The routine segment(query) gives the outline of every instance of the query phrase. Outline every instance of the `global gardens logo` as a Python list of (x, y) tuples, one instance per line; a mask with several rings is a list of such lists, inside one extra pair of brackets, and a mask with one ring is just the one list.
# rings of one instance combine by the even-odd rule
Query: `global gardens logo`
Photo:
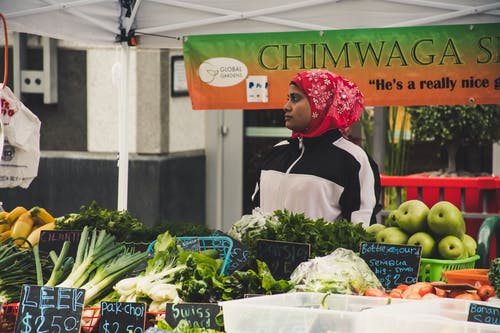
[(211, 86), (220, 87), (226, 87), (235, 85), (243, 81), (247, 76), (248, 70), (245, 64), (238, 60), (231, 58), (220, 57), (218, 58), (212, 58), (205, 61), (199, 66), (198, 73), (200, 80)]

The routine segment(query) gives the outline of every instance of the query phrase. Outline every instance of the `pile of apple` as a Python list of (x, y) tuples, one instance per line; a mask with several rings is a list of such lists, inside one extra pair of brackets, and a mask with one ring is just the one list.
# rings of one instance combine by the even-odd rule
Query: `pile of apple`
[(430, 208), (423, 202), (419, 200), (410, 200), (404, 202), (396, 209), (390, 212), (384, 224), (375, 224), (366, 228), (367, 231), (375, 236), (376, 242), (388, 244), (397, 244), (418, 245), (422, 247), (422, 257), (427, 258), (453, 260), (464, 259), (475, 255), (477, 246), (475, 239), (466, 233), (466, 225), (461, 211), (453, 204), (447, 201), (439, 201)]

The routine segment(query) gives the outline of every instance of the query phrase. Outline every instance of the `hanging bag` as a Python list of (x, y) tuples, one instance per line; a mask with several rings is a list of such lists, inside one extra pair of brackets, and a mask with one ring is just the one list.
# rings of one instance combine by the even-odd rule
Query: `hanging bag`
[[(40, 131), (41, 123), (37, 116), (32, 113), (13, 93), (6, 85), (7, 77), (7, 53), (5, 56), (5, 64), (4, 83), (0, 90), (0, 119), (1, 123), (0, 132), (1, 147), (0, 174), (0, 188), (13, 187), (19, 186), (26, 189), (37, 175), (40, 156)], [(5, 38), (5, 50), (8, 50), (7, 29), (4, 16), (0, 14), (1, 17), (4, 22)]]

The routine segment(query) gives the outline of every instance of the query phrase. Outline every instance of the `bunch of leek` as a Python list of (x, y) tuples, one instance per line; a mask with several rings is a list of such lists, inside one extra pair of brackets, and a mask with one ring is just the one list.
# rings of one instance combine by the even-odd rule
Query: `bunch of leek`
[[(104, 230), (89, 229), (88, 227), (84, 227), (81, 234), (76, 255), (73, 262), (71, 257), (66, 257), (67, 250), (69, 244), (65, 243), (58, 257), (51, 253), (54, 266), (51, 276), (45, 285), (70, 288), (81, 288), (86, 290), (84, 301), (85, 306), (89, 304), (102, 294), (109, 291), (113, 284), (127, 274), (131, 272), (134, 268), (147, 259), (147, 253), (143, 252), (127, 253), (124, 246), (115, 241), (115, 237)], [(72, 264), (71, 271), (67, 275), (68, 265)]]

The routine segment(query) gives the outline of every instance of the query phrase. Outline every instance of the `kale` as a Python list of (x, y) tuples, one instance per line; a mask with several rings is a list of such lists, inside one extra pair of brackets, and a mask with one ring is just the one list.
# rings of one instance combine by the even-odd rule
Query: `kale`
[(492, 286), (494, 287), (495, 293), (497, 296), (500, 295), (500, 257), (496, 257), (491, 263), (488, 273), (488, 278)]

